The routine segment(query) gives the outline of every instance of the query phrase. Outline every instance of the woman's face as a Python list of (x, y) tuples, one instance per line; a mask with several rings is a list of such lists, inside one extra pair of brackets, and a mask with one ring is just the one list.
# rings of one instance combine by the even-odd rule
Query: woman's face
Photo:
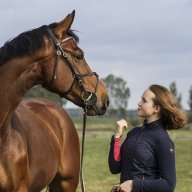
[(155, 95), (151, 90), (147, 89), (148, 90), (145, 90), (141, 98), (141, 100), (138, 104), (138, 108), (137, 113), (138, 111), (138, 116), (145, 118), (146, 118), (148, 122), (151, 122), (155, 120), (159, 119), (159, 115), (160, 107), (154, 104), (154, 101), (153, 101), (155, 97)]

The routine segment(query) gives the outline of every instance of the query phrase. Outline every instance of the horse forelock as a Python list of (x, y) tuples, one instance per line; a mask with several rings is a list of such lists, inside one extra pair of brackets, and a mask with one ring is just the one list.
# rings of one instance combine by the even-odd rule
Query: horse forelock
[[(24, 32), (19, 35), (13, 39), (6, 42), (3, 47), (0, 48), (0, 66), (1, 66), (8, 61), (12, 59), (20, 57), (29, 56), (34, 52), (40, 49), (44, 46), (44, 38), (42, 38), (46, 35), (48, 35), (47, 30), (48, 26), (44, 25), (40, 27), (39, 28)], [(78, 42), (79, 40), (78, 36), (75, 34), (73, 30), (68, 30), (67, 34), (72, 37)], [(52, 23), (54, 24), (50, 24), (49, 27), (53, 28), (57, 26), (57, 23)]]

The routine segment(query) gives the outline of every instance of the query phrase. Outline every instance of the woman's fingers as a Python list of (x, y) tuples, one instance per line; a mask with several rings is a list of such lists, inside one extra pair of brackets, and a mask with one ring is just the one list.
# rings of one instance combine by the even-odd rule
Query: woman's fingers
[(115, 138), (117, 138), (121, 137), (122, 133), (123, 133), (123, 129), (126, 128), (127, 130), (128, 126), (127, 122), (123, 119), (120, 120), (116, 122), (115, 134)]

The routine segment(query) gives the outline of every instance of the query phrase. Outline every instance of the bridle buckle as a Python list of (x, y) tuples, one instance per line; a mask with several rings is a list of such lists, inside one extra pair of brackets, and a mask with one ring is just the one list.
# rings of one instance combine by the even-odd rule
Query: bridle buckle
[(63, 57), (67, 58), (68, 56), (67, 52), (63, 51)]
[(57, 56), (60, 56), (61, 55), (61, 51), (58, 49), (56, 52)]

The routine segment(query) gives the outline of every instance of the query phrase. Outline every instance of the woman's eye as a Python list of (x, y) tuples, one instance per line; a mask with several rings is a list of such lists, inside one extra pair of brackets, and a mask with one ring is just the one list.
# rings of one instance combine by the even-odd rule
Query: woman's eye
[(82, 53), (81, 55), (77, 55), (76, 58), (79, 62), (80, 61), (84, 60), (84, 55)]
[(144, 103), (148, 102), (144, 99), (142, 99), (143, 103)]

